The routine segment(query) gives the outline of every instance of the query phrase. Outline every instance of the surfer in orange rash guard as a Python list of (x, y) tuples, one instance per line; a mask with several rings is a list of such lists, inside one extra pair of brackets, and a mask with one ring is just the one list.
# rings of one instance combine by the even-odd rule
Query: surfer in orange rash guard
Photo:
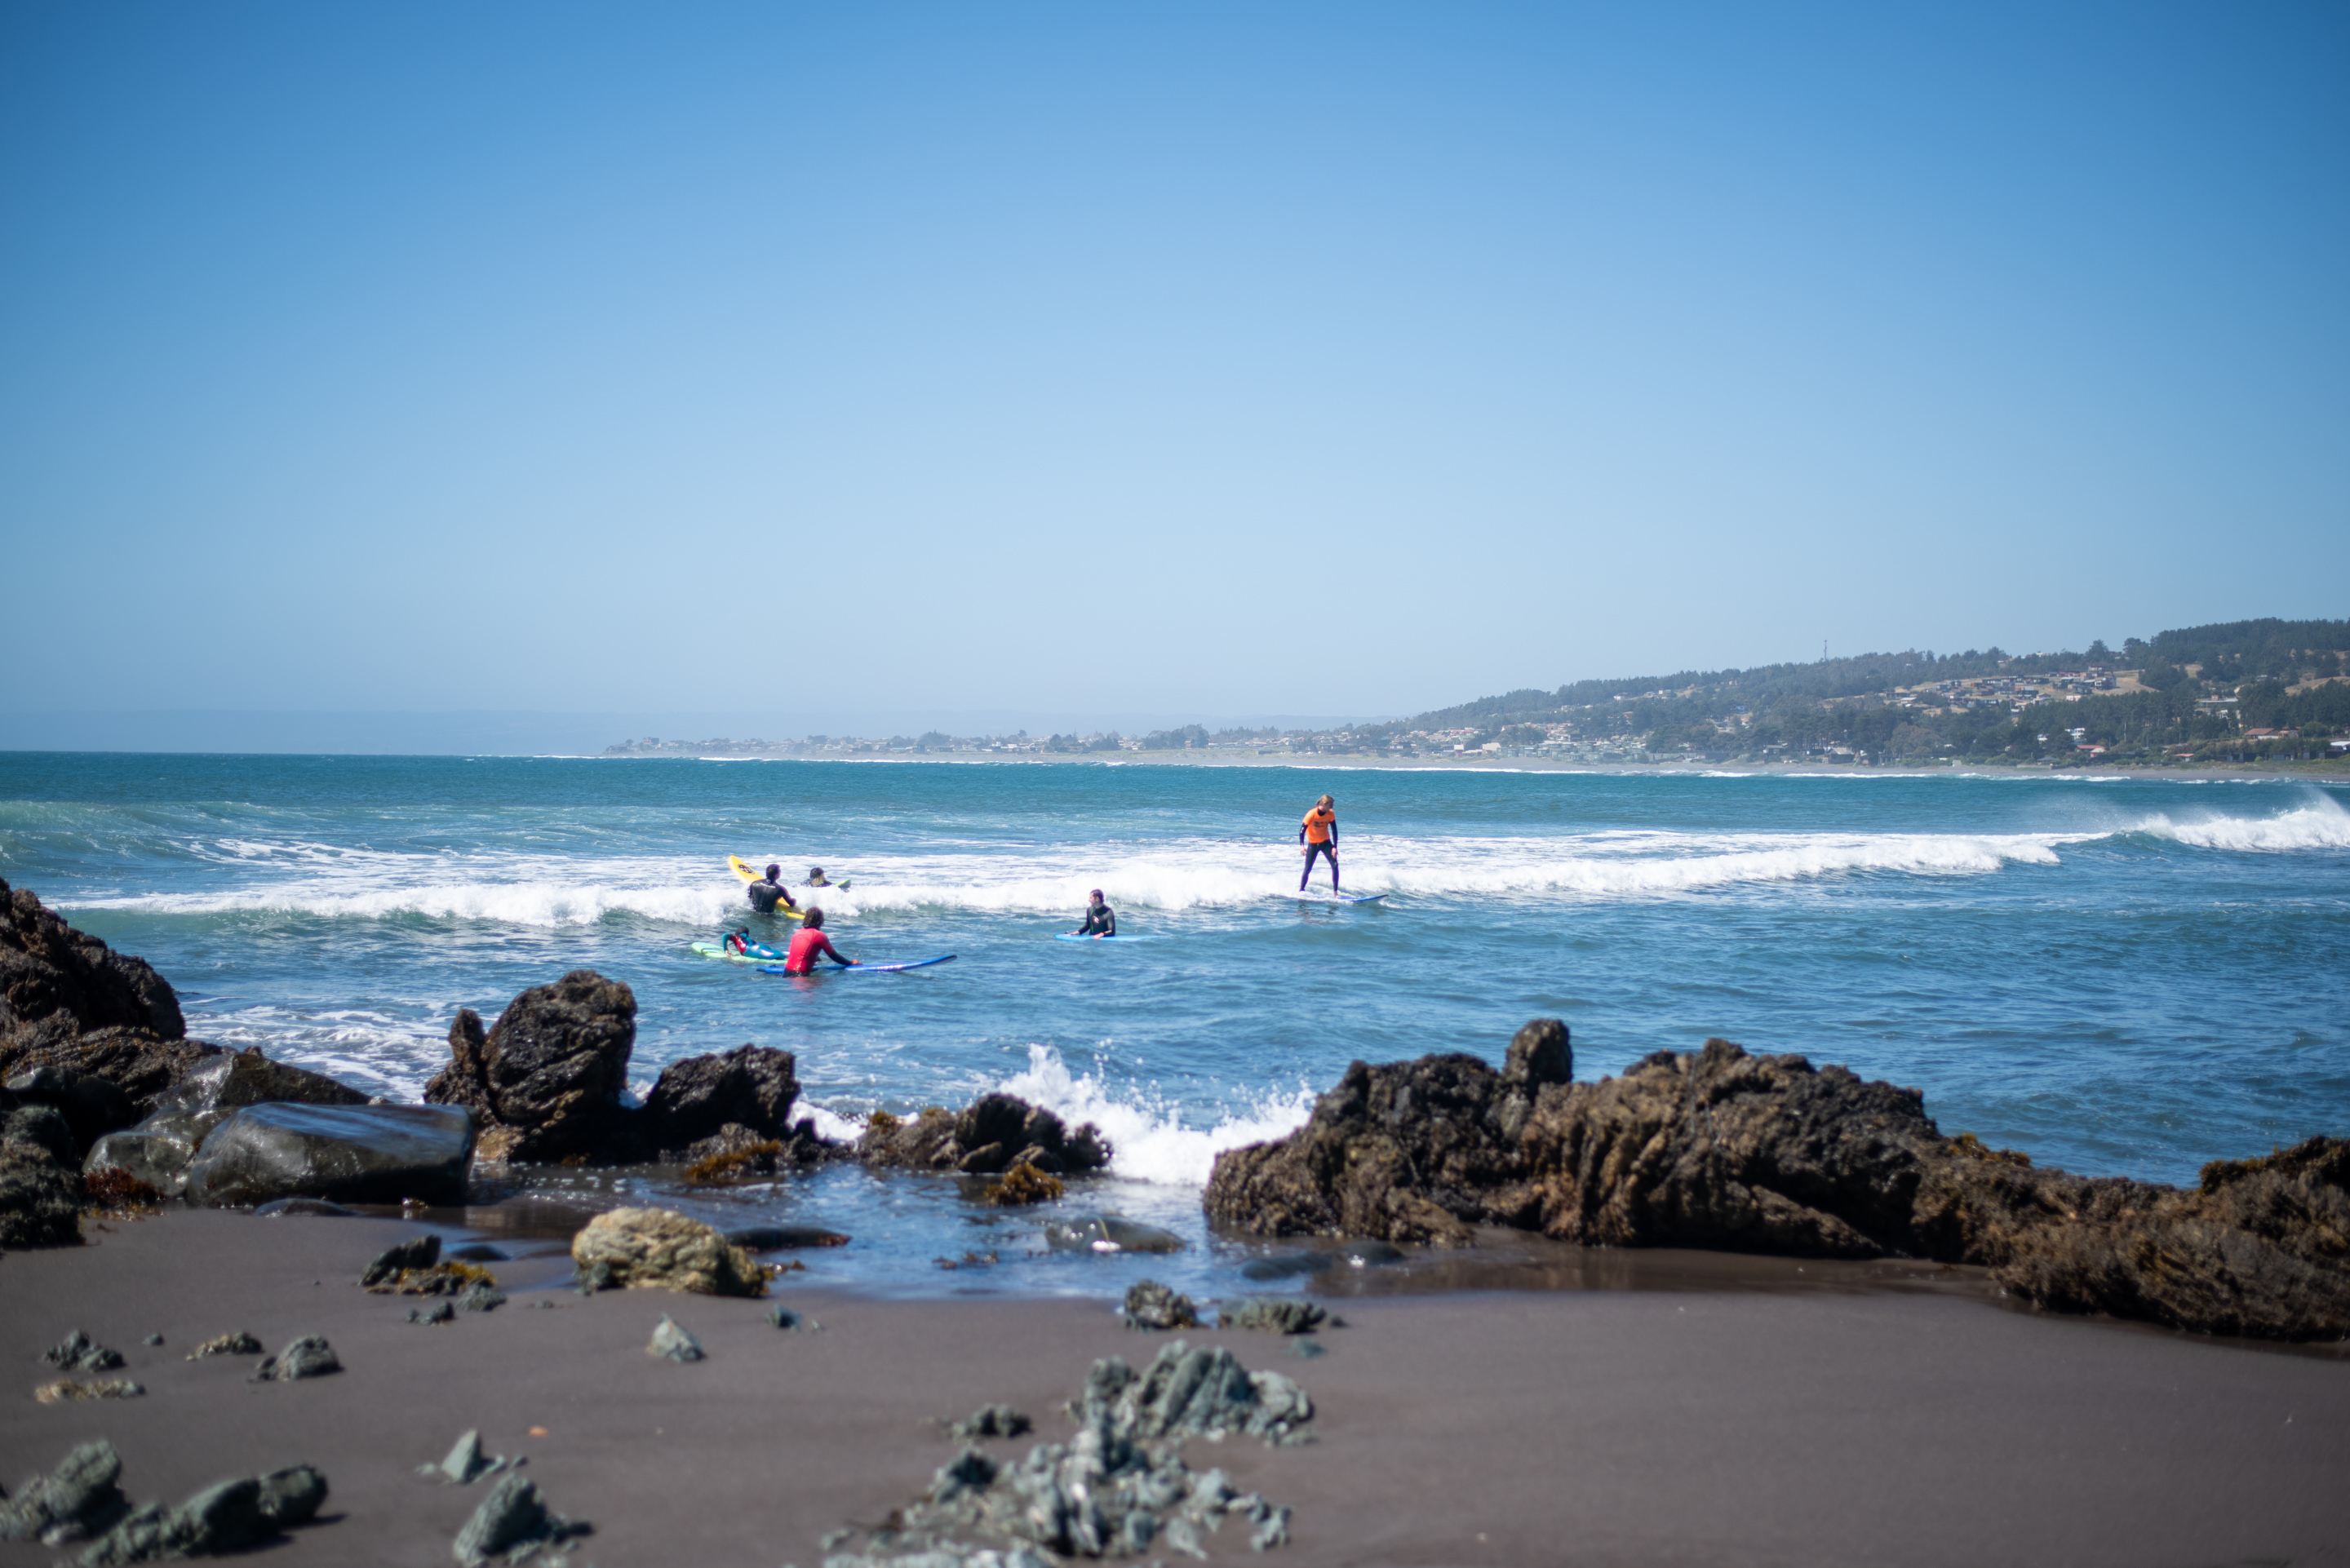
[(1334, 896), (1339, 891), (1339, 868), (1336, 854), (1335, 797), (1326, 793), (1305, 815), (1299, 835), (1305, 863), (1298, 891), (1305, 891), (1318, 857), (1326, 857), (1331, 874)]
[(823, 931), (823, 910), (812, 905), (806, 912), (801, 929), (793, 937), (784, 967), (786, 973), (804, 975), (809, 973), (820, 955), (846, 967), (854, 967), (854, 961), (838, 951)]

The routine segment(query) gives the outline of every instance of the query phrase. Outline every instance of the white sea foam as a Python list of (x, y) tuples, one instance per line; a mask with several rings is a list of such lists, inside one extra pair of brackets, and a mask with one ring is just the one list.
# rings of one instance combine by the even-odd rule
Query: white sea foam
[(1315, 1094), (1303, 1085), (1289, 1092), (1274, 1091), (1261, 1097), (1243, 1114), (1226, 1116), (1208, 1130), (1185, 1127), (1173, 1108), (1141, 1097), (1114, 1097), (1097, 1076), (1073, 1075), (1058, 1054), (1046, 1046), (1030, 1045), (1028, 1067), (1000, 1085), (1002, 1091), (1052, 1110), (1072, 1127), (1089, 1121), (1098, 1127), (1113, 1146), (1113, 1175), (1159, 1185), (1204, 1187), (1220, 1151), (1281, 1137), (1304, 1125), (1311, 1110)]
[(2159, 814), (2138, 824), (2137, 830), (2194, 846), (2234, 851), (2276, 853), (2301, 850), (2350, 847), (2350, 812), (2330, 796), (2314, 796), (2308, 805), (2270, 816), (2251, 818), (2217, 815), (2182, 823)]

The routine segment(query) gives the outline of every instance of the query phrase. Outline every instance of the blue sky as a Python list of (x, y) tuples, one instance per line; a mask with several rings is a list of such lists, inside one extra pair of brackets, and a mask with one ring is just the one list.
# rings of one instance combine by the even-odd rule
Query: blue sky
[(2338, 6), (683, 6), (21, 3), (0, 15), (0, 577), (14, 708), (701, 711), (1217, 714), (1401, 712), (1525, 684), (1898, 647), (2074, 646), (2218, 618), (2350, 614), (2350, 13)]

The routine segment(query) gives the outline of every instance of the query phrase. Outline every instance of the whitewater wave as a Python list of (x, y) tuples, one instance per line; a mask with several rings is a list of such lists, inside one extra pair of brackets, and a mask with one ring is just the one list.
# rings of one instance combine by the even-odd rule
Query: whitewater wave
[(2317, 796), (2305, 805), (2271, 816), (2251, 818), (2215, 815), (2182, 822), (2159, 814), (2138, 824), (2134, 830), (2193, 846), (2241, 852), (2272, 853), (2350, 847), (2350, 811), (2330, 796)]
[(1186, 1127), (1172, 1106), (1143, 1097), (1116, 1098), (1097, 1076), (1073, 1075), (1058, 1053), (1048, 1047), (1031, 1044), (1027, 1067), (999, 1085), (1000, 1090), (1051, 1110), (1071, 1127), (1089, 1121), (1098, 1127), (1113, 1145), (1112, 1175), (1159, 1185), (1205, 1187), (1217, 1155), (1224, 1150), (1283, 1137), (1305, 1124), (1314, 1104), (1315, 1092), (1302, 1084), (1291, 1092), (1270, 1091), (1242, 1114), (1227, 1114), (1209, 1129)]

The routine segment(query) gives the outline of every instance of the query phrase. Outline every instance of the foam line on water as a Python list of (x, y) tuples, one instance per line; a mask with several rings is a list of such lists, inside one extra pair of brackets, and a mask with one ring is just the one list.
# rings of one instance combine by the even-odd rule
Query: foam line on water
[(2193, 846), (2242, 852), (2272, 853), (2350, 847), (2350, 812), (2331, 796), (2317, 795), (2302, 806), (2265, 817), (2242, 817), (2217, 814), (2189, 821), (2178, 821), (2160, 813), (2139, 823), (2134, 830)]

